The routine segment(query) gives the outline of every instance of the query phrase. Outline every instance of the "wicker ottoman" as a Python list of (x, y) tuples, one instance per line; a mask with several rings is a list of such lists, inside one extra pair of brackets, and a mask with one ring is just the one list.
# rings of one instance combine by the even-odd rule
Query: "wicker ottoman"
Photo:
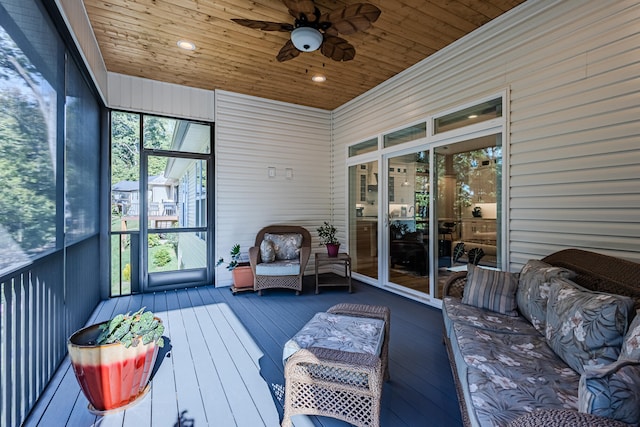
[(350, 352), (319, 347), (312, 347), (300, 349), (288, 358), (285, 365), (285, 400), (282, 427), (291, 427), (291, 416), (299, 414), (327, 416), (339, 419), (357, 426), (375, 427), (379, 426), (381, 394), (384, 380), (389, 379), (388, 366), (388, 350), (390, 323), (390, 311), (387, 307), (356, 304), (339, 304), (330, 308), (327, 313), (384, 320), (384, 335), (379, 355)]

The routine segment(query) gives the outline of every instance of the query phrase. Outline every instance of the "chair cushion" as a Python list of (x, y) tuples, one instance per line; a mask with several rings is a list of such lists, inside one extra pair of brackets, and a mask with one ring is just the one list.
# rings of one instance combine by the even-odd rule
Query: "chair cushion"
[(620, 359), (632, 360), (636, 361), (640, 361), (640, 310), (638, 310), (634, 318), (624, 339), (620, 356)]
[(280, 234), (272, 233), (265, 233), (264, 240), (269, 240), (273, 242), (275, 253), (275, 261), (284, 260), (292, 260), (299, 259), (300, 255), (300, 249), (302, 245), (302, 235), (298, 233), (284, 233)]
[(468, 265), (467, 282), (464, 292), (462, 303), (504, 314), (512, 316), (518, 316), (515, 295), (518, 283), (516, 278), (512, 273), (494, 270), (484, 269), (470, 264)]
[(573, 278), (575, 273), (567, 269), (560, 267), (556, 267), (539, 260), (529, 260), (520, 272), (518, 287), (516, 294), (517, 307), (520, 312), (541, 334), (545, 335), (547, 311), (547, 301), (549, 293), (551, 279), (556, 277)]
[(385, 321), (381, 319), (349, 316), (322, 312), (315, 314), (309, 322), (285, 344), (283, 351), (283, 362), (300, 348), (319, 347), (355, 353), (362, 353), (374, 355), (380, 355), (384, 336)]
[(627, 297), (590, 291), (566, 279), (552, 279), (547, 308), (547, 318), (546, 337), (549, 344), (556, 354), (564, 360), (571, 368), (580, 373), (584, 373), (586, 366), (598, 367), (617, 361), (628, 324), (628, 318), (633, 305), (633, 300)]
[(261, 276), (297, 276), (300, 272), (300, 264), (299, 260), (285, 260), (283, 261), (275, 261), (271, 263), (260, 263), (256, 265), (256, 275)]
[(262, 262), (266, 263), (270, 263), (275, 261), (276, 256), (273, 241), (264, 238), (260, 245), (260, 258)]
[(625, 360), (621, 360), (600, 368), (587, 368), (580, 378), (578, 390), (580, 412), (611, 418), (637, 426), (640, 422), (640, 372), (640, 362)]

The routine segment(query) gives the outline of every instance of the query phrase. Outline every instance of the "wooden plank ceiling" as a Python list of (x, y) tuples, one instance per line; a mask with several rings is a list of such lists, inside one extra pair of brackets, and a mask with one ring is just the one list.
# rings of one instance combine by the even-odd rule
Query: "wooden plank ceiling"
[[(276, 60), (277, 53), (290, 36), (289, 32), (266, 32), (244, 27), (230, 20), (236, 18), (292, 23), (294, 19), (280, 0), (84, 0), (85, 5), (108, 71), (209, 90), (220, 89), (303, 105), (332, 110), (397, 74), (514, 7), (525, 0), (368, 0), (382, 11), (379, 19), (367, 30), (343, 37), (356, 48), (356, 58), (347, 62), (336, 62), (324, 56), (318, 51), (300, 54), (297, 58), (281, 63)], [(367, 0), (315, 0), (316, 5), (322, 13)], [(176, 42), (182, 39), (195, 43), (197, 49), (189, 51), (179, 49)], [(314, 74), (323, 74), (328, 78), (323, 84), (310, 81)]]

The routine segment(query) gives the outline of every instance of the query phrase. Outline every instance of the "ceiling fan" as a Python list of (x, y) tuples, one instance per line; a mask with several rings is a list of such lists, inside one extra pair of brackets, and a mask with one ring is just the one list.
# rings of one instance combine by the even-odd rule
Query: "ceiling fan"
[(380, 9), (370, 3), (356, 3), (322, 14), (312, 0), (282, 0), (289, 12), (295, 19), (294, 24), (244, 19), (231, 19), (236, 23), (251, 28), (266, 31), (272, 31), (291, 32), (291, 37), (281, 49), (277, 56), (279, 63), (295, 58), (302, 52), (311, 52), (320, 48), (323, 55), (336, 61), (349, 61), (355, 57), (355, 48), (337, 34), (348, 35), (368, 29), (377, 19), (381, 13)]

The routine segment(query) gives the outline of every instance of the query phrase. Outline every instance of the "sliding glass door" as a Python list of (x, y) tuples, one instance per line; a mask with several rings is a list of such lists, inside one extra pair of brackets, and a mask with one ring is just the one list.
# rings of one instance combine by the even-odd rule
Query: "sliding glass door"
[(502, 240), (503, 219), (502, 170), (505, 121), (502, 113), (505, 103), (503, 96), (495, 96), (477, 103), (446, 112), (428, 119), (353, 145), (348, 148), (349, 228), (349, 250), (352, 255), (354, 274), (360, 279), (416, 299), (440, 305), (444, 283), (450, 275), (473, 264), (489, 268), (504, 268)]
[(386, 210), (385, 215), (387, 222), (386, 246), (388, 255), (387, 282), (399, 285), (412, 290), (428, 294), (429, 290), (430, 254), (429, 247), (429, 151), (420, 151), (397, 155), (386, 158), (386, 174), (385, 178), (387, 183), (384, 187), (386, 191)]
[(435, 297), (441, 298), (444, 279), (453, 272), (463, 270), (470, 264), (493, 268), (500, 267), (502, 262), (501, 257), (502, 200), (501, 196), (502, 180), (502, 134), (494, 134), (461, 141), (451, 144), (434, 148), (435, 168), (435, 212), (437, 224), (437, 232), (438, 274), (435, 278)]

